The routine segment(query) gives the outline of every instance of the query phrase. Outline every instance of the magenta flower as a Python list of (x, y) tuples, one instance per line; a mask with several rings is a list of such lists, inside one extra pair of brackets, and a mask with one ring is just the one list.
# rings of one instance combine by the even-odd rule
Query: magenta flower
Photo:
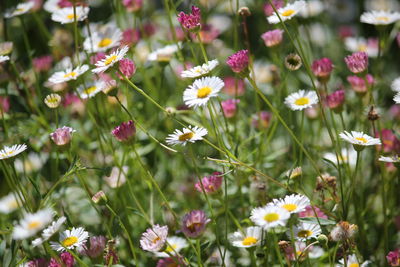
[(225, 86), (223, 89), (223, 92), (231, 96), (242, 96), (245, 92), (245, 83), (242, 79), (238, 79), (234, 77), (226, 77), (223, 79)]
[(269, 122), (270, 122), (272, 116), (270, 112), (264, 111), (262, 111), (260, 112), (254, 116), (254, 118), (252, 121), (252, 125), (256, 128), (266, 128), (269, 126)]
[(312, 65), (311, 67), (313, 72), (316, 77), (324, 79), (324, 80), (329, 79), (329, 77), (333, 69), (333, 65), (332, 61), (328, 58), (320, 58), (322, 59), (315, 60)]
[(369, 85), (370, 86), (374, 83), (374, 79), (372, 75), (368, 74), (366, 76), (367, 83), (368, 81), (368, 86), (366, 84), (364, 79), (357, 76), (349, 76), (347, 77), (347, 81), (351, 84), (352, 88), (356, 93), (361, 94), (361, 95), (366, 93), (368, 89)]
[(341, 90), (338, 90), (326, 96), (326, 103), (328, 107), (336, 112), (341, 112), (345, 99), (345, 92), (342, 88)]
[(400, 266), (400, 250), (398, 247), (396, 250), (392, 251), (390, 251), (386, 257), (387, 260), (389, 265), (392, 266)]
[(211, 220), (207, 218), (205, 213), (201, 210), (193, 210), (185, 215), (182, 220), (182, 232), (187, 236), (191, 238), (196, 238), (203, 234), (206, 228), (206, 226), (210, 221)]
[(356, 52), (351, 55), (348, 56), (344, 59), (347, 65), (348, 69), (352, 72), (356, 74), (361, 73), (367, 71), (368, 65), (368, 57), (367, 53), (363, 52)]
[(85, 245), (79, 250), (80, 254), (87, 256), (91, 258), (96, 258), (103, 254), (106, 244), (107, 239), (103, 236), (93, 236), (89, 238), (90, 247), (86, 245)]
[(72, 133), (76, 131), (75, 130), (69, 127), (64, 126), (61, 128), (56, 129), (53, 133), (50, 134), (51, 139), (53, 140), (56, 145), (60, 146), (64, 146), (70, 143), (72, 138)]
[(222, 101), (221, 104), (224, 114), (226, 118), (231, 118), (235, 116), (237, 108), (237, 104), (241, 101), (238, 99), (227, 99), (229, 100)]
[(383, 147), (383, 152), (386, 153), (394, 152), (395, 153), (400, 153), (400, 141), (393, 132), (392, 130), (388, 129), (382, 129), (380, 134), (378, 133), (375, 134), (376, 139), (377, 138), (381, 138), (382, 139)]
[[(299, 215), (300, 218), (307, 217), (316, 217), (315, 214), (316, 212), (317, 217), (319, 218), (328, 219), (328, 216), (324, 214), (324, 212), (319, 209), (319, 208), (315, 206), (312, 209), (312, 206), (307, 206), (304, 211), (300, 212)], [(315, 213), (314, 212), (315, 210)]]
[(51, 259), (49, 264), (48, 267), (64, 267), (62, 266), (69, 267), (73, 267), (75, 261), (72, 255), (68, 252), (64, 252), (60, 254), (60, 258), (61, 262), (59, 262), (55, 259), (53, 258)]
[(140, 30), (136, 29), (128, 29), (124, 31), (123, 30), (121, 44), (130, 46), (134, 44), (137, 44), (140, 40)]
[[(264, 12), (267, 17), (273, 15), (275, 13), (273, 8), (269, 2), (264, 5)], [(285, 6), (285, 2), (282, 0), (271, 0), (272, 4), (274, 5), (276, 10), (277, 10)]]
[(99, 52), (94, 55), (90, 57), (90, 63), (93, 64), (94, 64), (103, 59), (107, 56), (106, 55), (104, 52)]
[(203, 187), (206, 193), (213, 193), (219, 190), (222, 184), (223, 177), (221, 173), (219, 172), (214, 172), (211, 176), (207, 176), (202, 178), (201, 183), (199, 182), (198, 181), (195, 185), (196, 190), (200, 192), (203, 192)]
[(119, 126), (115, 127), (113, 131), (112, 129), (112, 133), (117, 140), (121, 142), (129, 142), (133, 140), (135, 136), (136, 132), (136, 128), (133, 121), (131, 120), (127, 122), (122, 122)]
[(43, 72), (47, 71), (51, 68), (53, 60), (52, 56), (50, 55), (47, 55), (39, 57), (33, 59), (32, 62), (35, 71), (39, 72)]
[(134, 12), (138, 11), (142, 8), (143, 4), (143, 0), (123, 0), (122, 2), (126, 9), (130, 12)]
[(48, 261), (46, 259), (42, 258), (37, 258), (39, 259), (35, 259), (28, 262), (23, 266), (32, 267), (48, 267), (49, 265), (48, 266)]
[(248, 50), (241, 50), (236, 53), (228, 57), (227, 61), (226, 62), (232, 70), (233, 72), (238, 73), (246, 73), (248, 70), (249, 58), (248, 54)]
[(119, 71), (123, 74), (128, 78), (131, 78), (136, 71), (136, 67), (134, 62), (132, 60), (125, 58), (119, 61)]
[(178, 16), (178, 21), (180, 22), (182, 26), (188, 30), (196, 30), (200, 29), (201, 23), (200, 25), (201, 15), (201, 11), (198, 7), (194, 6), (192, 6), (192, 13), (186, 14), (184, 12), (180, 12)]
[(263, 39), (266, 46), (269, 47), (273, 47), (279, 45), (282, 41), (283, 37), (283, 33), (284, 31), (279, 29), (275, 29), (275, 30), (268, 31), (263, 34), (262, 34), (261, 38)]
[(168, 234), (168, 226), (163, 226), (155, 225), (151, 228), (148, 228), (142, 235), (141, 239), (140, 240), (140, 244), (142, 249), (147, 251), (154, 252), (160, 251), (163, 248), (167, 238)]

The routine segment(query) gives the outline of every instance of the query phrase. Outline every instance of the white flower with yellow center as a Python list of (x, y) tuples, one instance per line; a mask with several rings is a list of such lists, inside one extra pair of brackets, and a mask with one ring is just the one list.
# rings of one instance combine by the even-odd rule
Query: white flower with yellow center
[(101, 32), (95, 32), (91, 35), (93, 36), (88, 36), (85, 40), (83, 44), (84, 49), (88, 52), (91, 53), (104, 52), (111, 48), (119, 46), (122, 39), (122, 34), (121, 30), (115, 27), (112, 28), (110, 28), (103, 33)]
[(270, 24), (275, 24), (280, 23), (280, 18), (282, 21), (286, 21), (291, 19), (305, 8), (307, 2), (303, 1), (296, 1), (293, 3), (289, 4), (284, 7), (277, 10), (277, 12), (279, 16), (274, 12), (275, 13), (267, 18), (267, 19)]
[(106, 85), (107, 84), (103, 81), (99, 80), (93, 84), (86, 86), (82, 85), (79, 87), (78, 88), (78, 92), (79, 96), (83, 99), (91, 98), (95, 96), (97, 93), (101, 92)]
[(211, 97), (217, 97), (218, 93), (224, 86), (224, 82), (220, 78), (216, 77), (203, 77), (205, 78), (198, 79), (184, 91), (183, 95), (183, 99), (186, 105), (190, 107), (195, 107), (202, 106), (206, 105)]
[(286, 196), (282, 199), (274, 199), (272, 204), (283, 209), (284, 209), (290, 213), (298, 213), (305, 210), (306, 207), (310, 205), (310, 201), (309, 198), (303, 195), (299, 194), (291, 194), (293, 195), (288, 195)]
[(73, 7), (69, 7), (61, 8), (53, 12), (51, 18), (53, 21), (58, 22), (62, 24), (65, 24), (74, 23), (76, 19), (76, 21), (82, 21), (86, 19), (90, 10), (89, 7), (81, 6), (76, 6), (75, 10), (76, 12), (74, 17), (74, 9)]
[(32, 9), (34, 5), (34, 3), (33, 1), (29, 1), (27, 2), (21, 3), (19, 4), (14, 8), (8, 10), (4, 13), (4, 17), (6, 18), (10, 18), (21, 15), (26, 13)]
[(204, 65), (194, 67), (190, 69), (182, 71), (181, 76), (183, 78), (194, 78), (202, 76), (209, 73), (219, 64), (218, 60), (214, 59), (216, 60), (207, 61), (209, 62), (202, 64)]
[(392, 163), (399, 163), (400, 161), (400, 156), (396, 155), (392, 156), (389, 156), (391, 157), (385, 156), (380, 156), (378, 160), (383, 162)]
[(160, 48), (150, 53), (147, 58), (148, 61), (169, 62), (170, 61), (174, 53), (178, 51), (178, 45), (174, 44), (172, 45), (168, 45), (162, 48)]
[(396, 94), (393, 99), (396, 104), (400, 104), (400, 92)]
[(105, 57), (105, 58), (95, 63), (96, 67), (96, 68), (91, 71), (94, 73), (102, 73), (104, 72), (122, 59), (123, 59), (127, 52), (128, 52), (129, 48), (128, 46), (125, 46), (120, 49), (118, 49)]
[(365, 38), (361, 37), (348, 37), (344, 39), (344, 43), (346, 50), (347, 50), (354, 53), (355, 52), (365, 52), (367, 53), (369, 57), (377, 57), (379, 49), (378, 42), (374, 42), (370, 40), (366, 40)]
[(47, 80), (50, 82), (54, 84), (57, 84), (65, 82), (72, 80), (76, 80), (79, 76), (86, 72), (89, 68), (89, 66), (85, 64), (86, 65), (79, 66), (73, 69), (70, 67), (63, 71), (56, 72)]
[(286, 97), (284, 103), (292, 110), (302, 110), (310, 107), (313, 105), (318, 103), (318, 98), (317, 94), (313, 91), (309, 91), (301, 90), (300, 91), (293, 93)]
[(19, 240), (28, 238), (34, 235), (41, 230), (47, 225), (51, 222), (54, 212), (50, 209), (45, 209), (39, 211), (35, 213), (30, 213), (26, 214), (24, 218), (20, 221), (18, 225), (14, 226), (12, 237), (14, 239)]
[(81, 227), (77, 228), (73, 227), (71, 230), (67, 230), (63, 232), (60, 234), (59, 243), (55, 242), (50, 242), (50, 245), (52, 249), (57, 251), (60, 252), (67, 250), (65, 249), (70, 249), (81, 248), (86, 242), (89, 237), (88, 233), (85, 229)]
[(27, 149), (27, 146), (24, 144), (17, 144), (10, 147), (6, 146), (5, 145), (1, 151), (0, 149), (0, 160), (10, 158), (15, 156), (19, 154)]
[(7, 214), (11, 213), (12, 212), (18, 208), (20, 206), (16, 197), (14, 193), (9, 193), (9, 194), (5, 196), (0, 199), (0, 213)]
[(344, 132), (339, 134), (340, 137), (344, 140), (354, 145), (361, 146), (367, 146), (380, 145), (381, 143), (380, 139), (378, 138), (374, 138), (370, 136), (363, 133), (364, 132), (351, 131), (351, 133), (344, 131)]
[(375, 25), (388, 25), (394, 23), (399, 20), (400, 20), (400, 13), (398, 12), (378, 11), (371, 11), (369, 12), (365, 12), (361, 15), (360, 20), (363, 23)]
[(195, 141), (202, 140), (204, 136), (208, 134), (208, 131), (204, 128), (196, 126), (190, 126), (187, 128), (183, 128), (182, 131), (177, 129), (176, 129), (174, 133), (169, 135), (166, 139), (166, 142), (171, 145), (177, 145), (177, 144), (185, 146), (189, 141), (190, 143), (194, 143)]
[(158, 257), (170, 257), (170, 255), (177, 255), (182, 249), (187, 247), (188, 245), (186, 239), (180, 237), (174, 236), (170, 237), (167, 237), (166, 246), (166, 248), (161, 252), (154, 252), (154, 254)]
[(57, 233), (66, 220), (66, 217), (63, 216), (58, 219), (58, 220), (51, 222), (53, 223), (42, 231), (42, 237), (36, 239), (32, 241), (32, 246), (35, 247), (41, 245), (41, 244), (49, 239), (56, 233)]
[(294, 169), (291, 169), (286, 172), (286, 176), (290, 178), (291, 179), (295, 178), (302, 175), (302, 169), (299, 165), (299, 167), (295, 167)]
[[(322, 233), (320, 226), (318, 224), (308, 223), (301, 222), (300, 224), (296, 225), (293, 229), (294, 238), (298, 240), (304, 241), (311, 238), (315, 238)], [(289, 238), (291, 238), (291, 231), (289, 231), (286, 233)]]
[[(354, 166), (356, 165), (356, 161), (357, 153), (353, 148), (346, 149), (348, 148), (342, 148), (340, 153), (338, 156), (340, 164), (344, 164), (348, 163), (350, 166)], [(325, 153), (323, 156), (323, 158), (328, 160), (332, 162), (337, 164), (337, 158), (335, 153)]]
[(57, 108), (59, 105), (61, 101), (61, 96), (57, 94), (49, 94), (51, 95), (47, 95), (44, 101), (46, 105), (50, 108)]
[(261, 227), (265, 230), (279, 226), (285, 226), (287, 221), (290, 217), (290, 213), (286, 210), (279, 207), (274, 206), (270, 205), (269, 205), (262, 207), (254, 208), (251, 212), (250, 220), (254, 222), (257, 225)]
[(368, 266), (369, 264), (369, 262), (367, 261), (361, 264), (359, 262), (356, 255), (354, 254), (347, 256), (347, 260), (346, 265), (344, 259), (339, 260), (340, 265), (337, 265), (337, 267), (341, 267), (345, 266), (350, 267), (361, 267)]
[(245, 229), (244, 233), (240, 231), (235, 232), (229, 236), (229, 239), (233, 246), (247, 248), (257, 246), (261, 243), (262, 233), (262, 228), (261, 228), (257, 226), (253, 226)]
[(395, 79), (394, 79), (391, 84), (391, 89), (395, 92), (400, 92), (400, 77), (399, 77)]
[(0, 55), (0, 63), (6, 62), (7, 61), (11, 59), (9, 58), (11, 57), (7, 56)]

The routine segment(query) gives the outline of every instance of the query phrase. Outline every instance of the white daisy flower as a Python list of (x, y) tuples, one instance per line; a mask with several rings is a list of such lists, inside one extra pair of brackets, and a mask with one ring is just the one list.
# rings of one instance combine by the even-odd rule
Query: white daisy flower
[(300, 91), (293, 93), (286, 97), (284, 103), (292, 110), (302, 110), (310, 107), (313, 105), (318, 103), (318, 98), (317, 94), (313, 91), (309, 91), (301, 90)]
[(305, 210), (306, 207), (310, 205), (310, 200), (306, 196), (299, 194), (291, 194), (293, 195), (288, 195), (286, 196), (282, 199), (274, 199), (272, 203), (268, 204), (270, 205), (274, 205), (281, 208), (286, 210), (290, 213), (298, 213)]
[(251, 214), (250, 219), (257, 225), (261, 227), (265, 230), (279, 226), (285, 226), (287, 221), (290, 217), (290, 213), (286, 210), (279, 207), (274, 206), (270, 205), (267, 205), (267, 206), (255, 208), (251, 211)]
[(82, 247), (86, 242), (89, 237), (88, 233), (84, 228), (80, 227), (76, 228), (74, 226), (71, 230), (67, 230), (63, 232), (60, 234), (59, 243), (55, 242), (50, 242), (51, 249), (61, 252), (65, 251), (67, 249), (71, 249), (69, 250), (76, 248), (78, 249)]
[(363, 133), (364, 132), (351, 131), (351, 133), (344, 131), (344, 132), (339, 134), (340, 137), (344, 140), (354, 145), (361, 146), (365, 146), (380, 145), (381, 143), (380, 139), (378, 138), (374, 138), (370, 136)]
[[(308, 245), (306, 242), (300, 241), (296, 241), (295, 243), (296, 253), (299, 258), (300, 255), (304, 256), (308, 256), (311, 259), (319, 258), (320, 257), (324, 254), (324, 250), (321, 247), (317, 246), (312, 246), (308, 247)], [(292, 260), (295, 260), (294, 254), (292, 257), (293, 257)], [(308, 248), (307, 249), (307, 250), (304, 249)]]
[(400, 157), (397, 155), (393, 155), (395, 156), (389, 156), (391, 157), (385, 156), (380, 156), (378, 160), (383, 162), (392, 163), (399, 163), (400, 161)]
[(0, 160), (10, 158), (15, 156), (19, 154), (27, 149), (27, 146), (24, 144), (16, 144), (10, 147), (6, 146), (5, 145), (1, 151), (0, 149)]
[(396, 94), (393, 99), (396, 104), (400, 104), (400, 92)]
[(42, 244), (42, 243), (46, 241), (56, 233), (57, 233), (66, 220), (66, 217), (63, 216), (58, 219), (58, 220), (51, 222), (53, 223), (42, 231), (42, 237), (34, 240), (32, 242), (33, 247), (35, 247)]
[(44, 10), (45, 10), (50, 13), (53, 13), (62, 8), (59, 5), (60, 0), (47, 0), (44, 4), (43, 6)]
[(108, 27), (105, 32), (94, 32), (91, 37), (89, 36), (84, 40), (83, 46), (86, 51), (91, 53), (104, 52), (111, 48), (119, 46), (122, 39), (122, 33), (120, 29), (116, 27)]
[(394, 79), (392, 83), (391, 84), (391, 89), (395, 92), (400, 92), (400, 77), (399, 77), (395, 79)]
[(21, 15), (26, 13), (32, 9), (34, 5), (34, 2), (30, 1), (26, 2), (24, 2), (19, 4), (14, 8), (12, 8), (8, 10), (4, 13), (4, 17), (6, 18), (10, 18)]
[(178, 51), (178, 45), (174, 44), (172, 45), (168, 45), (162, 48), (160, 48), (154, 51), (148, 55), (147, 60), (149, 61), (168, 62), (169, 62), (172, 57), (174, 53)]
[[(300, 224), (296, 225), (293, 229), (294, 238), (298, 240), (304, 241), (311, 238), (315, 238), (322, 233), (320, 226), (318, 224), (308, 223), (301, 222)], [(286, 233), (289, 238), (291, 238), (291, 232), (289, 231)]]
[[(288, 4), (284, 7), (277, 10), (278, 13), (282, 21), (290, 20), (291, 19), (305, 8), (307, 2), (303, 1), (295, 1), (294, 3)], [(274, 13), (274, 14), (268, 17), (267, 19), (270, 24), (275, 24), (280, 23), (280, 21), (276, 13)]]
[[(65, 24), (74, 23), (75, 19), (74, 12), (74, 8), (72, 7), (64, 7), (66, 8), (61, 8), (53, 12), (51, 18), (53, 21), (58, 22), (62, 24)], [(89, 7), (83, 6), (76, 6), (75, 10), (76, 12), (76, 21), (82, 21), (86, 19), (90, 10)]]
[(6, 62), (7, 61), (11, 59), (9, 58), (11, 57), (7, 56), (0, 55), (0, 63)]
[(241, 247), (246, 248), (256, 246), (260, 244), (262, 235), (262, 228), (256, 226), (252, 226), (245, 229), (244, 234), (240, 231), (235, 232), (229, 236), (230, 242), (236, 247)]
[(345, 265), (344, 259), (339, 260), (339, 263), (341, 263), (335, 266), (340, 267), (347, 266), (350, 267), (361, 267), (368, 266), (369, 264), (369, 262), (367, 261), (361, 264), (359, 262), (356, 255), (354, 254), (347, 256), (347, 261)]
[(306, 18), (313, 17), (318, 15), (324, 11), (325, 7), (324, 3), (322, 1), (316, 0), (312, 0), (307, 2), (305, 8), (302, 9), (300, 13), (300, 16)]
[(379, 48), (379, 44), (377, 39), (368, 38), (370, 39), (366, 40), (365, 38), (361, 37), (348, 37), (344, 39), (344, 43), (346, 50), (347, 50), (354, 53), (355, 52), (365, 52), (367, 53), (369, 57), (374, 57), (374, 58), (378, 56)]
[(107, 84), (103, 81), (99, 80), (93, 84), (86, 87), (83, 85), (77, 88), (79, 96), (83, 99), (91, 98), (95, 96), (97, 93), (101, 92), (106, 85)]
[(180, 252), (184, 247), (185, 249), (188, 245), (186, 239), (180, 237), (174, 236), (170, 237), (167, 237), (166, 246), (166, 248), (161, 252), (155, 252), (154, 254), (158, 257), (170, 257), (170, 254), (175, 255)]
[(51, 222), (54, 212), (50, 209), (45, 209), (39, 211), (35, 213), (27, 213), (24, 218), (20, 221), (18, 225), (14, 226), (13, 232), (12, 234), (12, 238), (17, 240), (24, 239), (28, 238), (34, 235), (48, 224)]
[(394, 23), (399, 20), (400, 20), (400, 13), (398, 12), (392, 12), (384, 11), (380, 10), (382, 11), (375, 11), (365, 12), (361, 15), (360, 20), (363, 23), (375, 25), (386, 25)]
[[(355, 166), (356, 165), (356, 161), (357, 153), (353, 148), (346, 149), (348, 148), (342, 148), (340, 153), (338, 156), (340, 164), (344, 164), (347, 163), (351, 166)], [(325, 153), (322, 157), (337, 164), (338, 163), (337, 161), (336, 154), (334, 153)]]
[(47, 95), (44, 101), (45, 104), (50, 108), (57, 108), (59, 105), (61, 101), (61, 96), (57, 94), (49, 94), (51, 95)]
[(5, 196), (0, 199), (0, 213), (7, 214), (11, 213), (12, 212), (18, 208), (20, 206), (16, 197), (14, 193), (9, 193), (9, 194)]
[(68, 68), (67, 69), (63, 71), (56, 72), (47, 80), (50, 82), (54, 84), (56, 84), (66, 82), (71, 80), (75, 80), (81, 75), (86, 72), (89, 68), (89, 66), (85, 64), (84, 65), (76, 67), (75, 69), (72, 69), (72, 67)]
[(194, 78), (202, 76), (209, 73), (219, 64), (218, 60), (214, 59), (216, 60), (207, 61), (209, 62), (202, 64), (204, 65), (194, 67), (188, 70), (185, 70), (181, 72), (181, 77), (184, 78)]
[(189, 128), (183, 128), (182, 131), (177, 129), (176, 129), (174, 133), (169, 135), (166, 139), (166, 142), (171, 145), (175, 145), (179, 144), (185, 146), (187, 142), (193, 143), (198, 140), (202, 140), (204, 136), (208, 134), (208, 131), (204, 128), (196, 126), (189, 126)]
[(186, 89), (183, 94), (183, 99), (186, 105), (190, 107), (195, 107), (202, 106), (206, 105), (211, 97), (217, 97), (218, 93), (224, 86), (224, 82), (220, 78), (216, 77), (203, 77), (203, 78), (195, 80), (193, 84)]
[(118, 49), (105, 57), (105, 58), (95, 63), (96, 67), (96, 68), (91, 71), (94, 73), (102, 73), (111, 67), (116, 63), (123, 59), (127, 52), (128, 52), (129, 48), (128, 46), (125, 46), (120, 49)]

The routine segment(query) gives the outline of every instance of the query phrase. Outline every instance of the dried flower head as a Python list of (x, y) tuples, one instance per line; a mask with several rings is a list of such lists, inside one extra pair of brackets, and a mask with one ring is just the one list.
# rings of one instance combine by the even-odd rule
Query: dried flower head
[(292, 53), (285, 57), (285, 61), (284, 61), (286, 68), (293, 71), (297, 70), (302, 66), (302, 62), (301, 58), (298, 54)]

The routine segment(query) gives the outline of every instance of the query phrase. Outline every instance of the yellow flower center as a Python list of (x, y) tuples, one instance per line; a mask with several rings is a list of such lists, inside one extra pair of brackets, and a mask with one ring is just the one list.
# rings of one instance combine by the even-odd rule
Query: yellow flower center
[(32, 229), (36, 229), (36, 228), (40, 227), (41, 223), (42, 222), (37, 221), (33, 221), (29, 223), (27, 227), (32, 230)]
[(112, 42), (113, 41), (109, 38), (105, 38), (101, 40), (98, 44), (99, 47), (103, 47), (102, 48), (107, 46), (111, 44)]
[(291, 212), (297, 209), (298, 206), (295, 204), (288, 203), (290, 204), (286, 204), (282, 205), (282, 208), (286, 209), (287, 211)]
[(377, 17), (376, 20), (380, 21), (385, 22), (389, 21), (389, 18), (385, 16), (381, 16), (383, 17)]
[(358, 51), (362, 52), (366, 52), (368, 47), (366, 47), (368, 46), (364, 44), (360, 44), (359, 46), (358, 44)]
[(8, 207), (12, 209), (17, 208), (19, 206), (17, 201), (13, 200), (15, 201), (12, 201), (8, 203)]
[(206, 98), (212, 91), (212, 89), (210, 87), (206, 86), (202, 88), (200, 88), (197, 92), (197, 97), (200, 98)]
[(246, 246), (252, 245), (256, 244), (258, 240), (256, 238), (252, 237), (246, 237), (242, 242), (243, 245)]
[(117, 57), (116, 55), (112, 55), (114, 56), (110, 56), (107, 60), (105, 60), (104, 64), (107, 65), (111, 64)]
[(347, 266), (349, 267), (359, 267), (359, 264), (357, 263), (351, 263), (351, 264)]
[(50, 97), (46, 99), (48, 101), (46, 102), (53, 103), (58, 103), (58, 98), (54, 97)]
[(301, 106), (309, 104), (309, 98), (305, 97), (302, 97), (296, 100), (295, 101), (294, 103), (297, 105)]
[(269, 213), (264, 216), (264, 220), (268, 222), (273, 222), (279, 220), (280, 217), (279, 214), (275, 213)]
[(312, 232), (309, 230), (302, 230), (298, 232), (297, 236), (302, 238), (306, 238), (312, 235)]
[(73, 71), (69, 73), (66, 73), (64, 76), (64, 78), (74, 77), (78, 74), (77, 73)]
[(365, 138), (361, 137), (356, 137), (355, 139), (364, 143), (367, 143), (367, 140)]
[(22, 8), (18, 8), (14, 11), (17, 12), (22, 12), (26, 9)]
[(67, 19), (72, 20), (70, 19), (75, 19), (75, 17), (73, 13), (67, 15)]
[(165, 250), (165, 252), (172, 253), (177, 247), (177, 245), (175, 244), (171, 245), (173, 246), (169, 246), (169, 244)]
[(192, 132), (187, 132), (189, 133), (185, 133), (179, 136), (179, 141), (186, 141), (191, 139), (194, 135), (194, 133)]
[(78, 242), (78, 238), (74, 236), (70, 236), (72, 237), (68, 237), (64, 239), (61, 243), (64, 247), (69, 247), (73, 245)]
[(84, 93), (89, 95), (90, 94), (94, 92), (97, 88), (96, 86), (91, 86), (93, 87), (90, 87), (86, 89), (83, 91)]
[(287, 9), (289, 10), (286, 10), (280, 14), (285, 17), (291, 16), (294, 12), (295, 14), (295, 10), (291, 9)]

